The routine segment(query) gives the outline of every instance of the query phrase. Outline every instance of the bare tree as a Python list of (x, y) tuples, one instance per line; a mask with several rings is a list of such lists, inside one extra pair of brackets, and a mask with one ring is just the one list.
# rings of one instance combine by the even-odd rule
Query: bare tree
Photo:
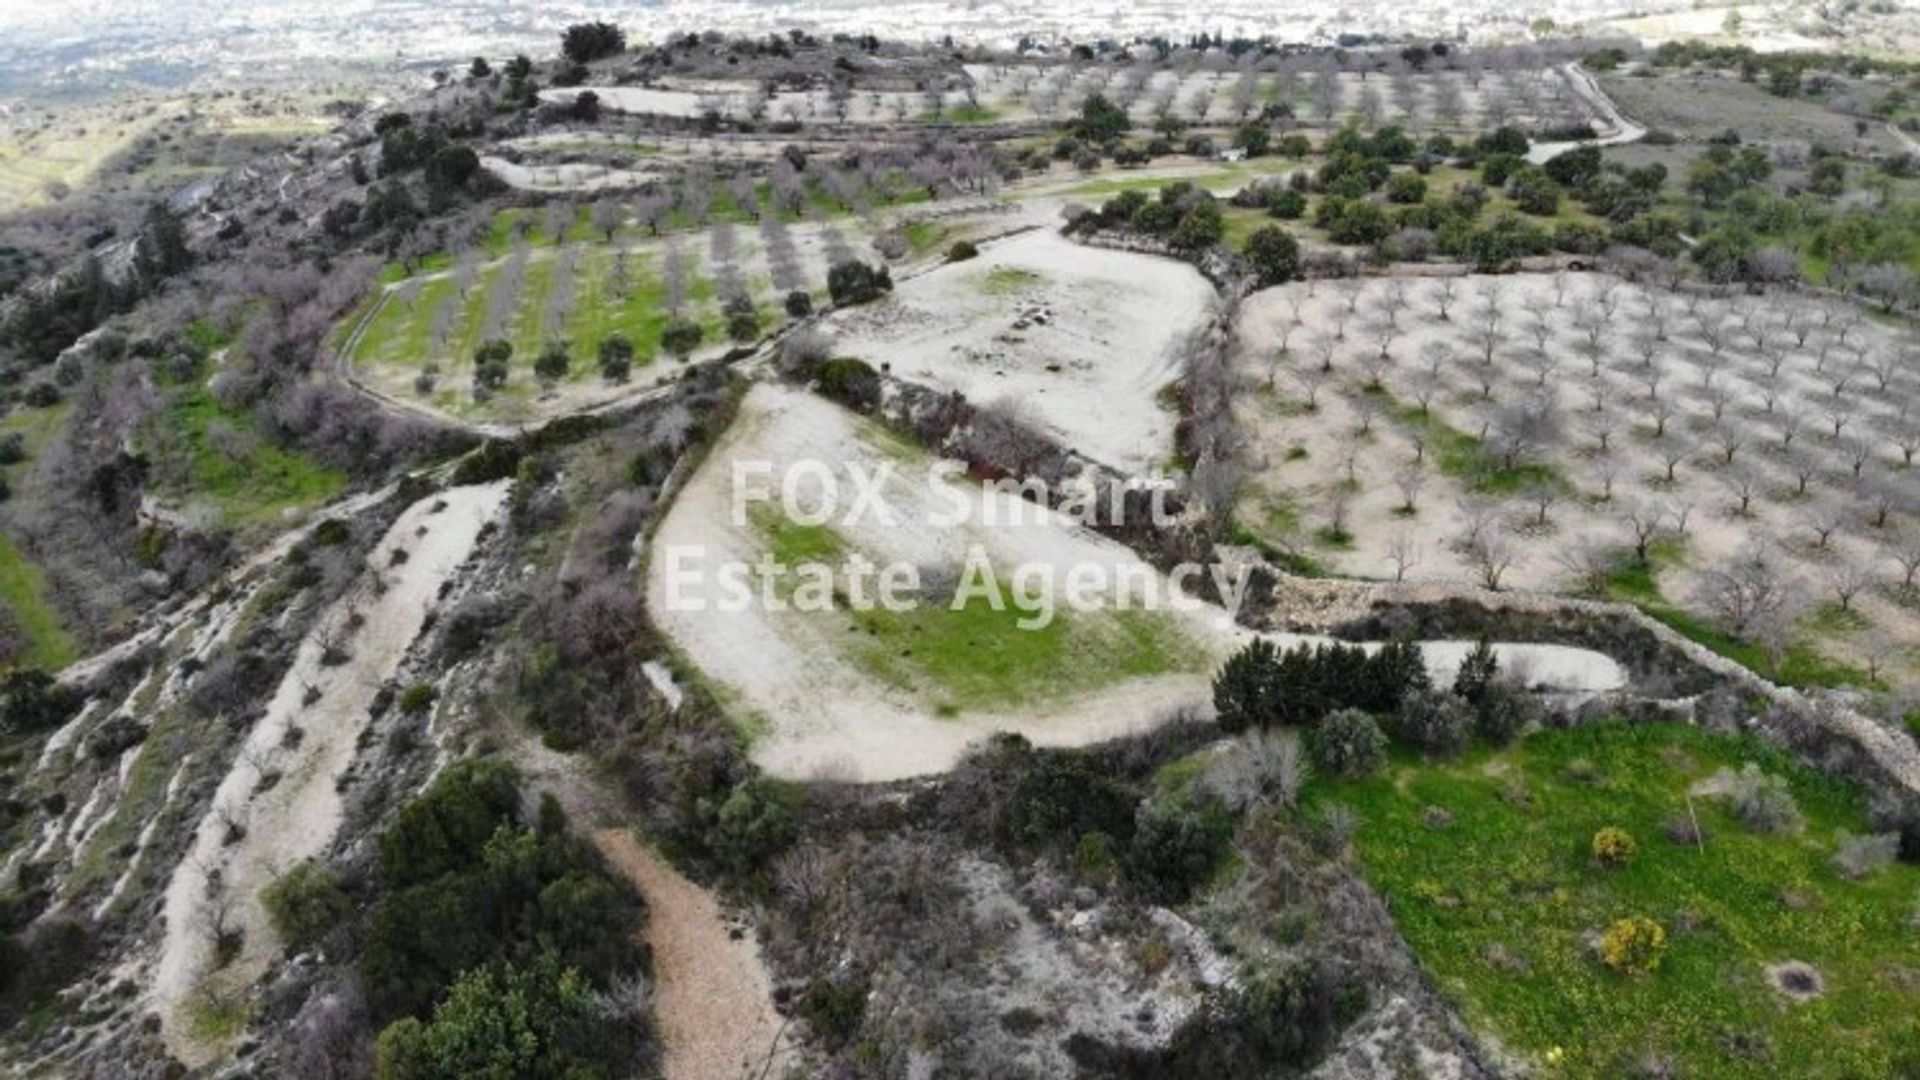
[(1796, 600), (1796, 587), (1770, 548), (1760, 542), (1750, 540), (1737, 554), (1702, 569), (1694, 595), (1695, 601), (1729, 633), (1741, 640), (1756, 640), (1758, 633), (1775, 625), (1779, 617), (1793, 608)]
[(1663, 482), (1669, 485), (1676, 483), (1678, 466), (1692, 456), (1693, 448), (1688, 441), (1676, 435), (1671, 435), (1657, 442), (1654, 453), (1664, 466)]
[(1519, 548), (1509, 537), (1495, 530), (1485, 530), (1476, 543), (1472, 544), (1463, 552), (1480, 576), (1481, 584), (1490, 591), (1498, 591), (1505, 575), (1520, 558)]
[(1394, 485), (1402, 499), (1397, 511), (1409, 515), (1417, 512), (1418, 498), (1427, 481), (1424, 469), (1416, 462), (1396, 472), (1393, 478)]
[(1421, 548), (1414, 536), (1407, 532), (1403, 531), (1395, 534), (1389, 539), (1387, 551), (1389, 562), (1393, 565), (1395, 582), (1402, 582), (1409, 570), (1418, 565), (1422, 558)]
[(1738, 517), (1750, 516), (1752, 499), (1759, 488), (1759, 478), (1752, 470), (1744, 468), (1728, 468), (1720, 473), (1720, 480), (1735, 500), (1733, 514)]
[(1599, 538), (1586, 537), (1556, 549), (1555, 560), (1571, 577), (1572, 591), (1580, 595), (1598, 597), (1606, 595), (1619, 561), (1615, 550)]
[(1524, 460), (1548, 450), (1558, 442), (1562, 433), (1559, 411), (1550, 394), (1540, 394), (1531, 399), (1506, 405), (1495, 412), (1491, 427), (1496, 452), (1501, 468), (1510, 471), (1517, 468)]
[(1916, 579), (1920, 579), (1920, 535), (1909, 534), (1884, 543), (1881, 549), (1884, 557), (1898, 567), (1902, 575), (1898, 591), (1902, 597), (1910, 600), (1916, 596)]
[(1620, 512), (1621, 518), (1631, 537), (1631, 546), (1636, 565), (1646, 567), (1650, 565), (1652, 547), (1666, 531), (1667, 512), (1664, 507), (1645, 502), (1633, 502), (1623, 506)]
[(1829, 589), (1843, 612), (1851, 612), (1854, 598), (1872, 585), (1873, 577), (1870, 568), (1865, 564), (1846, 559), (1835, 562), (1824, 569), (1823, 576)]
[(1566, 499), (1566, 492), (1556, 479), (1549, 477), (1536, 477), (1527, 484), (1523, 492), (1523, 499), (1534, 508), (1535, 513), (1530, 525), (1537, 530), (1543, 530), (1551, 526), (1550, 511)]

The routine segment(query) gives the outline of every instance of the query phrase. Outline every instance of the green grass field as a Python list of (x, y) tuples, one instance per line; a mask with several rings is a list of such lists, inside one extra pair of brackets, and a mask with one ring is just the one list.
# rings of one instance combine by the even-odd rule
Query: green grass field
[[(831, 613), (806, 613), (825, 625), (827, 639), (857, 667), (885, 685), (924, 698), (939, 715), (1015, 708), (1064, 698), (1112, 684), (1115, 680), (1203, 669), (1211, 660), (1165, 613), (1136, 610), (1071, 611), (1059, 606), (1045, 625), (1035, 626), (1037, 609), (1017, 603), (1011, 595), (1009, 568), (994, 568), (1005, 603), (970, 597), (961, 605), (926, 595), (905, 610), (887, 610), (871, 602), (860, 608), (840, 594)], [(812, 565), (839, 569), (854, 552), (844, 538), (827, 526), (795, 523), (785, 518), (774, 503), (758, 503), (749, 508), (749, 522), (775, 562), (789, 569)], [(887, 562), (862, 551), (877, 566)]]
[(46, 599), (44, 578), (39, 568), (26, 558), (11, 540), (0, 533), (0, 604), (7, 609), (24, 640), (24, 647), (19, 658), (20, 665), (54, 671), (75, 659), (77, 652), (75, 643)]
[[(1920, 1034), (1920, 868), (1896, 863), (1851, 881), (1833, 866), (1837, 831), (1867, 832), (1864, 797), (1855, 787), (1804, 768), (1756, 741), (1669, 725), (1631, 727), (1611, 724), (1540, 732), (1508, 750), (1478, 749), (1456, 760), (1431, 764), (1399, 756), (1383, 776), (1353, 783), (1314, 782), (1306, 798), (1312, 808), (1344, 803), (1363, 819), (1354, 843), (1369, 880), (1386, 899), (1406, 940), (1473, 1025), (1550, 1076), (1605, 1077), (1626, 1075), (1648, 1056), (1673, 1063), (1677, 1075), (1729, 1077), (1890, 1076), (1898, 1056), (1911, 1067)], [(1717, 797), (1688, 790), (1723, 767), (1737, 769), (1749, 761), (1788, 780), (1806, 823), (1801, 832), (1765, 836), (1742, 825)], [(1628, 915), (1651, 917), (1665, 928), (1669, 948), (1652, 974), (1625, 977), (1600, 964), (1589, 943), (1591, 934)], [(1824, 978), (1824, 995), (1795, 1005), (1770, 986), (1764, 968), (1787, 961), (1810, 963)], [(1601, 868), (1590, 857), (1591, 837), (1603, 825), (1626, 828), (1638, 842), (1638, 854), (1622, 868)], [(1701, 844), (1669, 840), (1663, 827), (1693, 812), (1704, 832)]]
[[(0, 533), (0, 605), (5, 607), (24, 643), (17, 663), (52, 671), (72, 661), (77, 655), (76, 644), (47, 600), (44, 576), (11, 539)], [(0, 476), (17, 489), (24, 485), (33, 461), (64, 423), (71, 406), (64, 402), (44, 408), (18, 408), (0, 419), (0, 433), (21, 435), (26, 453), (25, 461), (0, 468)]]
[(260, 434), (251, 415), (226, 412), (202, 384), (175, 388), (164, 413), (169, 450), (184, 455), (186, 488), (168, 495), (190, 501), (207, 501), (215, 507), (223, 524), (234, 529), (277, 524), (286, 510), (312, 508), (333, 500), (345, 490), (349, 478), (341, 471), (324, 467), (303, 454), (277, 446)]

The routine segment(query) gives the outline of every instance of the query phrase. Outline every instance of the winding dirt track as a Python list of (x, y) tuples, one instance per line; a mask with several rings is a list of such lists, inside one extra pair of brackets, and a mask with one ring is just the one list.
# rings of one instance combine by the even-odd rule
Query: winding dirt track
[(777, 1058), (790, 1050), (781, 1016), (772, 1007), (768, 982), (751, 938), (730, 933), (713, 894), (682, 876), (627, 829), (605, 828), (591, 834), (596, 846), (616, 870), (632, 882), (649, 903), (645, 939), (651, 951), (655, 991), (655, 1014), (664, 1051), (663, 1071), (668, 1080), (730, 1080), (776, 1074)]

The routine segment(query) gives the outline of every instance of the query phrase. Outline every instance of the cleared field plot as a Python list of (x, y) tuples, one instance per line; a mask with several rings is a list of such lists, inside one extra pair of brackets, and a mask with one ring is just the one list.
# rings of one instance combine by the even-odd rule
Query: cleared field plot
[(890, 299), (833, 315), (824, 325), (842, 353), (889, 365), (902, 378), (959, 391), (978, 403), (1008, 400), (1031, 414), (1070, 447), (1106, 464), (1140, 474), (1165, 461), (1172, 449), (1173, 414), (1162, 406), (1157, 394), (1178, 377), (1174, 343), (1199, 324), (1213, 294), (1209, 284), (1187, 264), (1152, 256), (1083, 247), (1042, 229), (984, 247), (979, 258), (947, 265), (900, 284)]
[[(1862, 793), (1754, 741), (1677, 726), (1602, 725), (1539, 732), (1507, 751), (1478, 750), (1448, 763), (1402, 759), (1378, 778), (1352, 783), (1315, 781), (1305, 801), (1318, 808), (1339, 803), (1359, 816), (1353, 848), (1401, 932), (1448, 998), (1524, 1073), (1585, 1078), (1633, 1075), (1655, 1062), (1666, 1074), (1738, 1077), (1899, 1075), (1917, 1040), (1913, 971), (1920, 970), (1920, 938), (1911, 929), (1920, 868), (1859, 855), (1868, 818)], [(1801, 819), (1774, 833), (1756, 829), (1731, 797), (1731, 776), (1752, 765), (1780, 780)], [(1655, 968), (1640, 974), (1621, 974), (1603, 963), (1602, 934), (1627, 917), (1657, 923), (1666, 946)], [(1595, 834), (1607, 826), (1626, 830), (1638, 850), (1611, 864), (1594, 855)]]
[(1252, 438), (1253, 474), (1239, 517), (1249, 536), (1288, 549), (1306, 565), (1366, 576), (1575, 590), (1633, 600), (1702, 641), (1788, 683), (1894, 680), (1919, 669), (1914, 563), (1920, 561), (1920, 474), (1909, 463), (1920, 444), (1920, 373), (1912, 368), (1913, 336), (1870, 319), (1862, 309), (1789, 294), (1730, 298), (1641, 287), (1591, 274), (1304, 283), (1258, 293), (1244, 306), (1240, 419)]
[[(650, 545), (646, 569), (649, 612), (685, 661), (696, 667), (751, 730), (754, 759), (773, 775), (880, 781), (949, 768), (969, 743), (995, 731), (1018, 731), (1042, 745), (1076, 745), (1114, 737), (1159, 720), (1174, 707), (1206, 708), (1216, 665), (1247, 636), (1221, 608), (1172, 601), (1169, 582), (1129, 550), (1015, 496), (936, 470), (935, 463), (878, 426), (804, 392), (762, 383), (749, 392), (732, 429), (676, 500)], [(1576, 690), (1608, 689), (1624, 681), (1617, 664), (1585, 650), (1514, 646), (1502, 651), (1543, 685)], [(920, 588), (896, 592), (918, 603), (885, 607), (874, 574), (855, 586), (853, 567), (914, 567)], [(1430, 643), (1429, 664), (1451, 673), (1464, 643)], [(877, 491), (885, 511), (850, 513), (857, 490)], [(820, 469), (812, 482), (795, 484), (796, 504), (779, 498), (784, 478)], [(1044, 596), (1067, 599), (1077, 587), (1091, 602), (1046, 606)], [(835, 477), (841, 500), (829, 503), (822, 474)], [(802, 584), (823, 566), (835, 576), (824, 585)], [(746, 593), (729, 597), (730, 572)], [(968, 589), (988, 581), (993, 595)]]
[(1646, 77), (1603, 75), (1601, 85), (1622, 111), (1649, 127), (1700, 140), (1731, 129), (1738, 132), (1744, 141), (1762, 143), (1786, 141), (1891, 152), (1904, 149), (1880, 122), (1868, 123), (1864, 134), (1857, 131), (1853, 118), (1827, 108), (1819, 102), (1771, 95), (1760, 83), (1743, 82), (1731, 75), (1707, 74)]
[(596, 192), (606, 190), (629, 190), (659, 179), (658, 173), (619, 168), (595, 164), (562, 162), (550, 163), (516, 163), (500, 157), (484, 156), (480, 158), (480, 165), (510, 187), (520, 190), (540, 192)]
[[(521, 421), (595, 404), (672, 377), (677, 369), (663, 340), (676, 320), (699, 326), (700, 338), (687, 357), (712, 356), (739, 342), (730, 314), (744, 307), (753, 313), (751, 341), (784, 320), (783, 297), (796, 290), (823, 299), (829, 263), (849, 258), (873, 259), (864, 248), (864, 231), (855, 221), (788, 223), (770, 215), (755, 225), (718, 221), (710, 229), (648, 235), (624, 222), (614, 228), (612, 241), (589, 225), (587, 212), (568, 209), (543, 221), (516, 211), (503, 215), (483, 247), (433, 261), (422, 274), (390, 278), (345, 341), (355, 375), (382, 393), (465, 419)], [(476, 388), (476, 352), (489, 340), (511, 344), (504, 383), (482, 390)], [(625, 379), (607, 377), (600, 364), (601, 345), (617, 335), (632, 347), (632, 369)], [(569, 359), (564, 372), (539, 374), (535, 360), (555, 342), (564, 344)]]
[(969, 85), (933, 91), (857, 89), (841, 96), (827, 90), (767, 95), (748, 82), (664, 80), (652, 87), (604, 86), (542, 90), (543, 100), (569, 104), (578, 93), (591, 88), (606, 108), (625, 113), (689, 118), (707, 115), (820, 124), (882, 125), (915, 122), (974, 124), (1065, 119), (1096, 92), (1122, 106), (1142, 125), (1165, 113), (1200, 124), (1238, 123), (1271, 106), (1284, 106), (1302, 121), (1331, 127), (1350, 122), (1397, 123), (1421, 130), (1470, 130), (1510, 123), (1531, 126), (1555, 126), (1596, 119), (1596, 112), (1557, 69), (1551, 67), (1364, 74), (1327, 65), (1284, 63), (1237, 69), (1214, 68), (1177, 70), (1147, 63), (1132, 66), (1055, 64), (967, 65)]

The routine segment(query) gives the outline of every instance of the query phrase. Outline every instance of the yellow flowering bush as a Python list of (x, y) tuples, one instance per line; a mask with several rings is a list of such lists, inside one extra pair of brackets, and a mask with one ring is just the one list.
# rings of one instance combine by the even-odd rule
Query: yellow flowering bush
[(1628, 830), (1615, 826), (1600, 828), (1594, 835), (1591, 842), (1591, 851), (1595, 860), (1606, 866), (1618, 866), (1630, 861), (1637, 852), (1637, 842)]
[(1601, 943), (1601, 959), (1609, 967), (1623, 974), (1631, 976), (1649, 973), (1657, 969), (1666, 948), (1666, 933), (1659, 923), (1642, 915), (1617, 920), (1604, 933)]

